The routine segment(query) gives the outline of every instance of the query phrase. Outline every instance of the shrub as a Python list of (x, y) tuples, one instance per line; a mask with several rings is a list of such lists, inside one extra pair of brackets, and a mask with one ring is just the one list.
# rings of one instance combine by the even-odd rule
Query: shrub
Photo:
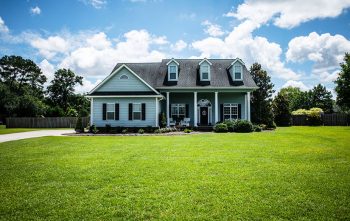
[(253, 125), (253, 131), (256, 132), (261, 132), (262, 131), (262, 127), (261, 127), (258, 125)]
[(105, 131), (106, 133), (110, 133), (111, 129), (111, 125), (110, 124), (106, 124), (105, 127)]
[(246, 120), (237, 120), (234, 125), (234, 132), (243, 133), (248, 133), (253, 131), (253, 126), (251, 122)]
[(228, 128), (226, 124), (224, 123), (219, 123), (214, 126), (214, 131), (218, 133), (221, 133), (228, 132)]
[(167, 123), (166, 116), (164, 112), (163, 112), (159, 114), (159, 119), (160, 125), (158, 125), (162, 128), (166, 127)]
[(144, 131), (141, 127), (138, 131), (139, 134), (144, 134)]
[(75, 131), (78, 133), (80, 133), (84, 132), (84, 129), (82, 124), (82, 120), (81, 116), (79, 116), (76, 123), (75, 127)]
[(98, 130), (95, 125), (91, 125), (89, 129), (89, 133), (90, 132), (94, 134), (98, 133)]
[(265, 124), (261, 124), (258, 126), (260, 126), (262, 130), (267, 130), (267, 125)]
[(222, 123), (226, 124), (229, 132), (233, 132), (234, 128), (235, 120), (226, 120)]
[(277, 127), (275, 122), (271, 121), (273, 122), (269, 122), (271, 123), (267, 125), (266, 128), (268, 130), (273, 130), (277, 128), (275, 127)]
[(127, 134), (128, 133), (128, 129), (126, 128), (122, 130), (123, 135), (124, 134)]
[(191, 129), (185, 128), (184, 131), (184, 133), (191, 133), (193, 131)]
[(154, 130), (152, 126), (147, 126), (146, 130), (145, 131), (145, 132), (150, 133), (154, 132)]
[(323, 113), (322, 109), (318, 108), (311, 108), (309, 111), (308, 115), (307, 116), (307, 121), (310, 126), (318, 126), (323, 124), (322, 118), (321, 115)]
[(160, 129), (156, 129), (155, 131), (154, 129), (154, 133), (160, 134), (158, 133), (160, 133)]

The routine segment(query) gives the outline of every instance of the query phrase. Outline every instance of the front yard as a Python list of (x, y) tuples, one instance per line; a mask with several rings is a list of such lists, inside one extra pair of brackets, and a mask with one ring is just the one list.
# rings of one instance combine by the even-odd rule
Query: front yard
[(211, 220), (216, 219), (236, 220), (241, 219), (307, 219), (311, 220), (350, 219), (350, 127), (293, 127), (279, 128), (273, 132), (242, 134), (233, 133), (223, 134), (210, 133), (186, 136), (88, 137), (47, 137), (0, 143), (0, 218), (13, 220), (42, 219), (79, 220), (86, 219), (97, 220), (116, 219), (133, 220), (156, 219), (162, 220), (185, 219)]

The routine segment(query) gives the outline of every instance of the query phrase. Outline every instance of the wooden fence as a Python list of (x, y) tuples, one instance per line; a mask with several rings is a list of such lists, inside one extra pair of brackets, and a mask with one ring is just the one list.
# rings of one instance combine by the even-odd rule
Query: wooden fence
[[(74, 128), (76, 124), (77, 118), (78, 117), (48, 117), (44, 118), (34, 117), (12, 117), (10, 118), (6, 118), (6, 127), (9, 128)], [(89, 117), (82, 117), (82, 123), (83, 127), (86, 127), (89, 122)]]
[[(349, 123), (350, 118), (345, 114), (341, 113), (334, 113), (332, 114), (323, 114), (322, 117), (323, 125), (326, 126), (348, 126), (350, 122)], [(295, 126), (299, 126), (308, 125), (307, 120), (307, 116), (305, 115), (293, 115), (292, 118), (292, 125)]]

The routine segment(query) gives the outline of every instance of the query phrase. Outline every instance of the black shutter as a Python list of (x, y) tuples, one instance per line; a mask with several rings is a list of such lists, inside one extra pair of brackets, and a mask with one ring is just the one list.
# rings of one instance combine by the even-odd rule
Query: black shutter
[(185, 114), (186, 118), (189, 118), (189, 104), (186, 104), (185, 109)]
[(131, 103), (129, 103), (129, 120), (132, 120), (133, 106), (133, 104)]
[(169, 104), (169, 117), (171, 118), (172, 117), (171, 114), (171, 104)]
[(224, 116), (224, 108), (223, 104), (220, 104), (220, 114), (221, 112), (220, 117), (220, 121), (223, 122)]
[(238, 104), (238, 119), (241, 119), (241, 104)]
[(106, 103), (103, 103), (103, 111), (102, 112), (104, 113), (102, 115), (104, 116), (102, 116), (103, 120), (106, 120), (107, 108), (107, 107)]
[(144, 103), (143, 102), (141, 107), (142, 115), (141, 113), (142, 116), (142, 120), (146, 120), (146, 104)]
[(115, 103), (115, 120), (119, 120), (119, 103)]

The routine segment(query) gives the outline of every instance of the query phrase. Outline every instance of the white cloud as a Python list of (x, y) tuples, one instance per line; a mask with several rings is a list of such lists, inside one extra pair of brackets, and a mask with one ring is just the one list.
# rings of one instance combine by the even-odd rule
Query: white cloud
[(5, 33), (5, 34), (9, 33), (9, 29), (8, 28), (5, 24), (4, 20), (0, 17), (0, 33)]
[(246, 20), (234, 28), (232, 32), (224, 39), (211, 37), (206, 38), (192, 43), (192, 47), (201, 53), (200, 57), (210, 57), (231, 58), (239, 57), (245, 61), (248, 66), (254, 62), (258, 62), (273, 75), (279, 78), (297, 80), (300, 76), (300, 75), (285, 67), (285, 65), (281, 60), (282, 49), (278, 43), (269, 42), (266, 38), (258, 36), (253, 37), (252, 32), (257, 28), (261, 26), (257, 23), (249, 20)]
[(311, 32), (308, 36), (302, 36), (296, 37), (291, 40), (288, 45), (288, 49), (286, 53), (286, 57), (287, 61), (303, 63), (302, 62), (306, 61), (310, 61), (314, 62), (312, 70), (312, 74), (322, 82), (330, 82), (336, 79), (339, 68), (339, 64), (342, 60), (345, 53), (346, 52), (350, 51), (350, 41), (341, 35), (333, 35), (333, 36), (328, 33), (322, 34), (320, 35), (315, 32)]
[(79, 85), (79, 84), (75, 86), (75, 92), (78, 93), (82, 94), (86, 93), (90, 91), (97, 85), (102, 81), (100, 80), (98, 80), (94, 83), (93, 83), (85, 78), (83, 80), (83, 85)]
[(107, 4), (107, 1), (105, 0), (80, 0), (87, 5), (90, 5), (97, 9), (101, 9), (103, 7)]
[(306, 91), (310, 89), (311, 87), (306, 86), (302, 81), (299, 81), (289, 80), (280, 88), (285, 88), (290, 86), (292, 87), (296, 87), (303, 91)]
[(33, 8), (30, 8), (30, 13), (33, 15), (37, 15), (41, 14), (41, 9), (37, 6)]
[(39, 66), (43, 73), (47, 78), (47, 82), (45, 83), (46, 87), (54, 78), (54, 75), (55, 69), (54, 65), (49, 62), (49, 61), (45, 59), (41, 61), (38, 65)]
[(88, 37), (86, 41), (87, 41), (87, 45), (100, 50), (103, 49), (105, 49), (111, 47), (111, 43), (104, 32), (100, 32), (96, 34), (95, 34), (90, 37)]
[(206, 21), (202, 22), (202, 25), (206, 27), (205, 32), (206, 33), (211, 36), (216, 37), (217, 37), (221, 36), (225, 34), (222, 30), (220, 25), (214, 24), (208, 21), (208, 20), (204, 20)]
[(69, 43), (61, 37), (59, 36), (51, 36), (46, 39), (42, 38), (38, 36), (34, 35), (32, 38), (28, 39), (29, 42), (31, 46), (39, 50), (39, 53), (46, 58), (49, 59), (53, 58), (57, 53), (66, 53), (69, 48)]
[(171, 47), (173, 51), (179, 52), (183, 50), (187, 47), (187, 43), (186, 42), (182, 40), (178, 40), (174, 45), (172, 43)]
[(292, 28), (304, 22), (319, 18), (327, 18), (336, 17), (342, 13), (344, 9), (350, 7), (350, 0), (336, 0), (332, 1), (326, 0), (311, 1), (299, 0), (288, 0), (284, 1), (266, 0), (263, 1), (259, 0), (249, 0), (240, 5), (239, 5), (236, 12), (229, 12), (224, 16), (234, 17), (240, 20), (251, 20), (260, 24), (263, 24), (271, 20), (273, 21), (274, 25), (283, 28)]
[(158, 37), (154, 36), (153, 39), (153, 43), (156, 44), (160, 45), (164, 45), (170, 43), (167, 41), (167, 37), (166, 36), (162, 36)]
[(180, 19), (183, 20), (194, 20), (196, 17), (197, 16), (196, 13), (192, 12), (193, 13), (181, 13), (179, 16)]

